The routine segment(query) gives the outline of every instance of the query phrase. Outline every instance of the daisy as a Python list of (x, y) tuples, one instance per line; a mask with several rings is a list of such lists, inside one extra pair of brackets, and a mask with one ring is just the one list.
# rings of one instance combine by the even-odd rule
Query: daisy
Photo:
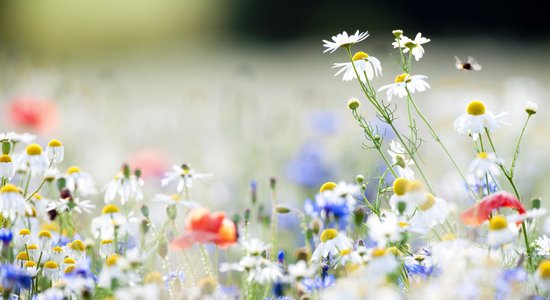
[(340, 251), (339, 256), (335, 259), (334, 266), (336, 268), (350, 266), (357, 266), (362, 263), (362, 258), (360, 254), (356, 251), (355, 251), (350, 248), (348, 248)]
[(403, 73), (395, 77), (394, 83), (382, 86), (377, 90), (380, 92), (386, 90), (386, 95), (389, 102), (395, 94), (400, 98), (406, 97), (408, 93), (412, 94), (416, 92), (416, 91), (421, 92), (425, 91), (431, 87), (425, 80), (428, 76), (420, 75), (410, 75), (406, 73)]
[(126, 174), (126, 176), (124, 172), (119, 172), (115, 177), (104, 189), (105, 204), (111, 202), (118, 196), (122, 204), (124, 204), (129, 201), (133, 200), (138, 202), (143, 200), (143, 194), (141, 188), (144, 184), (142, 179), (135, 175), (131, 174)]
[(65, 177), (66, 181), (66, 187), (72, 194), (76, 194), (77, 190), (81, 195), (89, 195), (94, 194), (97, 192), (95, 187), (95, 183), (92, 177), (87, 173), (82, 171), (78, 166), (72, 166), (67, 169)]
[(399, 219), (396, 215), (392, 214), (388, 214), (382, 218), (372, 217), (367, 220), (367, 226), (369, 230), (368, 234), (370, 238), (380, 246), (385, 246), (389, 242), (396, 242), (401, 240), (403, 231), (406, 230), (409, 225), (408, 223)]
[(494, 153), (483, 152), (479, 152), (475, 158), (472, 161), (469, 166), (469, 171), (479, 178), (483, 178), (487, 175), (497, 176), (499, 173), (499, 165), (500, 161)]
[(407, 187), (411, 180), (403, 177), (398, 177), (400, 178), (395, 179), (393, 185), (393, 190), (394, 194), (390, 197), (389, 204), (392, 209), (392, 211), (398, 213), (403, 214), (410, 214), (414, 212), (415, 206), (409, 202), (407, 196), (406, 198)]
[(18, 134), (14, 132), (10, 132), (6, 133), (0, 133), (0, 141), (2, 142), (7, 141), (11, 142), (15, 144), (21, 142), (25, 144), (29, 144), (30, 143), (36, 139), (36, 136), (28, 133)]
[(55, 211), (62, 212), (72, 210), (80, 214), (86, 213), (90, 214), (95, 207), (94, 203), (93, 205), (91, 200), (80, 200), (80, 198), (66, 197), (68, 198), (61, 198), (56, 201), (51, 201), (48, 205), (46, 211), (57, 210)]
[(399, 47), (403, 49), (403, 53), (407, 53), (411, 51), (417, 62), (422, 58), (425, 51), (422, 45), (431, 41), (430, 39), (423, 37), (419, 31), (416, 36), (414, 40), (412, 40), (406, 36), (402, 35), (391, 44), (396, 48), (400, 48)]
[(546, 235), (542, 235), (544, 236), (538, 237), (535, 241), (536, 248), (537, 250), (537, 254), (544, 257), (550, 257), (550, 240)]
[(260, 240), (255, 238), (254, 238), (247, 240), (243, 241), (243, 247), (247, 255), (255, 256), (259, 256), (260, 255), (271, 247), (271, 245), (267, 244)]
[(425, 232), (434, 227), (435, 225), (442, 224), (446, 219), (449, 214), (446, 201), (433, 195), (426, 192), (425, 201), (417, 206), (417, 211), (410, 221), (412, 227), (421, 232)]
[(503, 245), (511, 242), (515, 239), (518, 234), (518, 227), (515, 223), (511, 222), (505, 217), (501, 215), (494, 215), (489, 221), (489, 232), (487, 238), (487, 242), (489, 246), (493, 248), (497, 248)]
[(2, 154), (0, 157), (0, 177), (10, 180), (15, 174), (15, 169), (14, 164), (11, 157), (10, 156), (6, 154)]
[(153, 202), (161, 203), (163, 204), (170, 205), (183, 206), (183, 207), (191, 209), (199, 207), (199, 204), (195, 202), (183, 199), (184, 198), (179, 195), (173, 194), (174, 195), (158, 194), (153, 198)]
[(537, 281), (537, 286), (541, 288), (545, 291), (550, 291), (550, 260), (542, 260), (539, 265), (536, 272), (535, 277), (536, 283)]
[(92, 232), (93, 232), (95, 237), (99, 237), (105, 240), (110, 239), (114, 239), (115, 231), (115, 227), (117, 228), (119, 235), (125, 230), (126, 220), (122, 215), (118, 206), (112, 204), (108, 204), (103, 207), (102, 211), (102, 215), (93, 219), (91, 225)]
[(366, 272), (370, 277), (383, 278), (385, 279), (385, 276), (395, 271), (400, 264), (396, 258), (394, 252), (389, 248), (374, 248), (371, 253), (371, 257), (367, 265)]
[(31, 171), (33, 176), (40, 175), (49, 167), (49, 163), (43, 151), (41, 146), (37, 144), (31, 144), (26, 147), (24, 152), (19, 155), (16, 163), (19, 169), (27, 169), (27, 167)]
[(311, 258), (312, 262), (320, 262), (324, 258), (326, 258), (329, 254), (333, 255), (337, 255), (342, 250), (350, 249), (352, 246), (351, 240), (345, 235), (340, 233), (335, 229), (330, 228), (323, 231), (320, 237), (321, 241), (314, 251)]
[(59, 277), (59, 266), (56, 262), (52, 261), (47, 261), (44, 265), (42, 271), (45, 277), (47, 277), (53, 282), (57, 281)]
[(0, 211), (2, 212), (2, 216), (9, 219), (13, 221), (18, 216), (24, 216), (25, 212), (32, 214), (32, 210), (25, 200), (21, 193), (19, 188), (12, 184), (7, 184), (0, 189)]
[(475, 140), (477, 140), (479, 134), (483, 133), (486, 130), (493, 132), (499, 128), (501, 124), (508, 124), (499, 119), (508, 114), (506, 113), (502, 113), (495, 115), (491, 112), (486, 110), (486, 105), (481, 101), (475, 100), (467, 104), (466, 113), (457, 118), (454, 122), (455, 130), (460, 134), (465, 134), (471, 136)]
[(36, 277), (37, 273), (38, 275), (38, 271), (37, 264), (33, 261), (28, 261), (24, 264), (24, 268), (27, 274), (32, 277)]
[(167, 172), (164, 178), (162, 179), (161, 184), (164, 187), (171, 183), (173, 181), (178, 180), (177, 192), (180, 193), (184, 190), (184, 188), (188, 189), (192, 187), (193, 179), (204, 179), (209, 178), (213, 175), (209, 174), (198, 174), (186, 164), (184, 164), (181, 166), (173, 165), (172, 167), (173, 171)]
[(343, 63), (335, 63), (332, 68), (340, 68), (338, 72), (334, 75), (337, 76), (343, 73), (343, 81), (350, 81), (357, 78), (356, 70), (359, 75), (360, 80), (365, 83), (367, 79), (371, 80), (375, 77), (382, 76), (382, 69), (380, 61), (376, 57), (370, 56), (366, 53), (361, 51), (354, 54), (352, 58), (353, 63), (349, 62)]
[(310, 277), (314, 275), (316, 270), (315, 269), (315, 268), (311, 266), (311, 267), (307, 265), (306, 261), (302, 260), (300, 260), (294, 264), (292, 264), (288, 265), (288, 269), (289, 275), (293, 280), (298, 281), (302, 280), (304, 278)]
[(55, 139), (51, 140), (51, 142), (50, 140), (46, 149), (46, 154), (48, 161), (52, 161), (54, 163), (59, 163), (63, 161), (64, 155), (64, 148), (62, 144), (59, 140)]
[(402, 145), (398, 142), (393, 139), (390, 143), (390, 149), (386, 152), (391, 156), (393, 165), (397, 168), (398, 175), (411, 180), (414, 179), (414, 172), (410, 166), (414, 165), (414, 161), (406, 156), (406, 151)]
[(328, 49), (325, 49), (324, 53), (328, 52), (332, 53), (341, 47), (347, 48), (352, 45), (362, 41), (369, 36), (368, 32), (360, 32), (358, 29), (355, 34), (349, 35), (345, 30), (344, 32), (332, 37), (332, 41), (323, 40), (323, 46)]
[(525, 105), (525, 110), (528, 115), (532, 115), (537, 113), (538, 109), (538, 107), (537, 103), (531, 101), (527, 101)]

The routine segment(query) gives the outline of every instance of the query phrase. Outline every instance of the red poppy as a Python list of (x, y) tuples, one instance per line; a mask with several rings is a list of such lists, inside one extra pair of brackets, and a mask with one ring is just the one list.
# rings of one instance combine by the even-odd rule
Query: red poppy
[(517, 210), (520, 214), (524, 214), (526, 211), (518, 199), (513, 195), (509, 193), (505, 192), (499, 192), (494, 194), (489, 195), (484, 198), (478, 203), (464, 212), (460, 215), (462, 222), (467, 225), (473, 226), (477, 226), (481, 225), (484, 221), (489, 220), (491, 212), (496, 209), (503, 208), (512, 208)]
[(17, 97), (9, 104), (7, 109), (8, 117), (12, 124), (20, 128), (44, 134), (45, 133), (50, 133), (57, 126), (58, 118), (58, 112), (57, 107), (54, 102), (45, 99), (30, 97)]
[(148, 148), (143, 148), (134, 153), (130, 158), (128, 162), (131, 167), (140, 169), (142, 173), (142, 177), (147, 179), (154, 178), (158, 178), (162, 177), (164, 173), (167, 168), (168, 164), (167, 154), (163, 151), (159, 149), (154, 147)]
[(224, 212), (220, 212), (210, 213), (209, 209), (205, 208), (196, 208), (191, 211), (187, 217), (186, 226), (186, 232), (181, 236), (171, 241), (172, 248), (178, 250), (187, 248), (191, 246), (195, 243), (213, 243), (219, 246), (224, 247), (234, 244), (237, 240), (237, 231), (235, 223), (226, 217)]

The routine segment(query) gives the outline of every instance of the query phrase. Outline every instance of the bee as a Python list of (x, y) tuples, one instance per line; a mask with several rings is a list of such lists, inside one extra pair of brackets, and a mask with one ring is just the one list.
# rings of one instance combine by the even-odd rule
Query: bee
[(468, 56), (466, 61), (463, 61), (456, 56), (455, 57), (455, 61), (456, 59), (455, 65), (458, 70), (475, 71), (480, 71), (482, 68), (480, 64), (472, 57)]

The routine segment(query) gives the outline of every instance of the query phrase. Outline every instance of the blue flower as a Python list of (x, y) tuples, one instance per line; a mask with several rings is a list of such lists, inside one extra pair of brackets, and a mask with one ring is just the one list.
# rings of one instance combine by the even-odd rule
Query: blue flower
[(317, 111), (312, 114), (310, 119), (311, 123), (310, 124), (314, 132), (328, 135), (335, 134), (338, 130), (340, 121), (338, 116), (336, 113), (329, 111)]
[(0, 242), (1, 240), (3, 244), (8, 244), (12, 241), (13, 237), (13, 233), (8, 229), (3, 228), (1, 229), (0, 230)]
[(8, 264), (0, 266), (0, 284), (4, 290), (8, 290), (27, 289), (30, 287), (32, 278), (23, 270)]
[(509, 299), (509, 293), (512, 286), (517, 283), (521, 283), (526, 281), (528, 277), (527, 273), (524, 269), (520, 268), (515, 268), (511, 269), (505, 269), (497, 279), (496, 286), (496, 292), (495, 299)]
[(316, 290), (320, 290), (334, 285), (336, 280), (335, 279), (334, 275), (328, 275), (324, 277), (324, 278), (316, 276), (315, 278), (306, 278), (302, 280), (302, 284), (306, 291), (308, 292), (312, 292)]
[(324, 161), (325, 154), (322, 145), (311, 143), (305, 143), (288, 165), (287, 168), (287, 177), (293, 182), (301, 186), (308, 188), (317, 187), (330, 178), (332, 174), (331, 169)]

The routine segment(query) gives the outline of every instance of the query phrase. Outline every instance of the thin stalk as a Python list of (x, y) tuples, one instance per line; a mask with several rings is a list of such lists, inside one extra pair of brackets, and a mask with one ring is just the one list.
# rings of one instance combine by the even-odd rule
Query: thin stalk
[(514, 174), (516, 162), (519, 155), (520, 148), (520, 144), (521, 142), (528, 123), (532, 115), (530, 114), (529, 114), (524, 124), (517, 142), (515, 149), (511, 166), (510, 171), (509, 173), (512, 178), (514, 177)]

